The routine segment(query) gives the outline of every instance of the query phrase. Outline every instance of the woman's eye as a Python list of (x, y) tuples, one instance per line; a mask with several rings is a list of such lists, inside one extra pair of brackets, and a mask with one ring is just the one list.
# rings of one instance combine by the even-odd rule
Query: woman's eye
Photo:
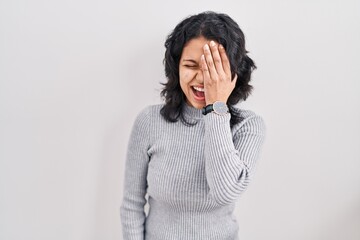
[(194, 65), (184, 65), (185, 67), (192, 68), (196, 68), (198, 66)]

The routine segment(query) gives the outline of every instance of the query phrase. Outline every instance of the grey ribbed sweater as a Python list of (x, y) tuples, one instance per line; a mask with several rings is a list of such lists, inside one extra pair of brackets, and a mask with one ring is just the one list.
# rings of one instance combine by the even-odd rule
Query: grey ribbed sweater
[[(239, 240), (237, 221), (233, 213), (238, 196), (246, 189), (254, 172), (255, 167), (265, 136), (265, 125), (261, 117), (248, 110), (239, 110), (243, 120), (230, 129), (230, 114), (223, 116), (212, 113), (203, 116), (200, 110), (186, 105), (184, 111), (186, 120), (198, 122), (193, 126), (187, 126), (180, 121), (174, 123), (166, 122), (160, 114), (161, 105), (153, 105), (144, 109), (136, 118), (129, 141), (125, 169), (123, 199), (120, 209), (123, 236), (123, 240)], [(149, 213), (147, 217), (144, 210), (146, 202), (145, 194), (148, 194)]]

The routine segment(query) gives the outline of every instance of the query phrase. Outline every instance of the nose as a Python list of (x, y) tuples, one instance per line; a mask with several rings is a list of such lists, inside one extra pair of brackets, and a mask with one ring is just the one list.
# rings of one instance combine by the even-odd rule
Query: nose
[(199, 84), (200, 83), (203, 84), (203, 75), (202, 70), (200, 67), (197, 71), (195, 78)]

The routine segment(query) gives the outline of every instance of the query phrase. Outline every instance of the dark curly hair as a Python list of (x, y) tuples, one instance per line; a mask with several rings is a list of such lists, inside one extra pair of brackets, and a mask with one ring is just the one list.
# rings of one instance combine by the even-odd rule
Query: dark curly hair
[(227, 15), (222, 13), (216, 13), (211, 11), (207, 11), (199, 14), (188, 17), (179, 23), (175, 28), (168, 36), (165, 43), (166, 48), (164, 61), (165, 69), (165, 74), (168, 80), (166, 83), (163, 83), (164, 87), (160, 95), (165, 98), (165, 103), (160, 112), (163, 117), (168, 121), (173, 122), (180, 120), (188, 125), (193, 125), (184, 119), (183, 110), (186, 98), (180, 86), (179, 77), (179, 63), (185, 44), (192, 39), (202, 36), (209, 40), (213, 40), (223, 45), (227, 53), (231, 66), (232, 80), (238, 74), (236, 85), (229, 97), (227, 102), (231, 116), (230, 125), (232, 126), (241, 121), (239, 114), (233, 106), (241, 100), (245, 100), (250, 94), (253, 87), (249, 84), (252, 71), (256, 68), (255, 64), (251, 58), (247, 56), (248, 51), (245, 48), (245, 37), (242, 31), (236, 22)]

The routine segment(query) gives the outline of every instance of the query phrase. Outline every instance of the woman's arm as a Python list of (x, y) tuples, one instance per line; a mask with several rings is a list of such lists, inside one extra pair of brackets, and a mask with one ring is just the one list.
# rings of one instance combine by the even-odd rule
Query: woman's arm
[(213, 113), (205, 115), (205, 156), (206, 160), (205, 164), (207, 181), (210, 188), (210, 193), (216, 202), (222, 205), (228, 204), (236, 201), (240, 194), (245, 190), (249, 183), (254, 169), (255, 163), (258, 158), (265, 135), (265, 125), (263, 119), (259, 116), (254, 114), (243, 120), (233, 136), (230, 129), (230, 114), (222, 116)]
[(125, 167), (125, 172), (123, 194), (123, 199), (120, 210), (121, 220), (122, 224), (123, 240), (144, 240), (144, 227), (146, 216), (144, 210), (144, 205), (147, 203), (145, 198), (147, 185), (147, 173), (149, 158), (147, 151), (149, 147), (148, 134), (149, 112), (147, 108), (138, 115), (133, 126), (128, 145)]

